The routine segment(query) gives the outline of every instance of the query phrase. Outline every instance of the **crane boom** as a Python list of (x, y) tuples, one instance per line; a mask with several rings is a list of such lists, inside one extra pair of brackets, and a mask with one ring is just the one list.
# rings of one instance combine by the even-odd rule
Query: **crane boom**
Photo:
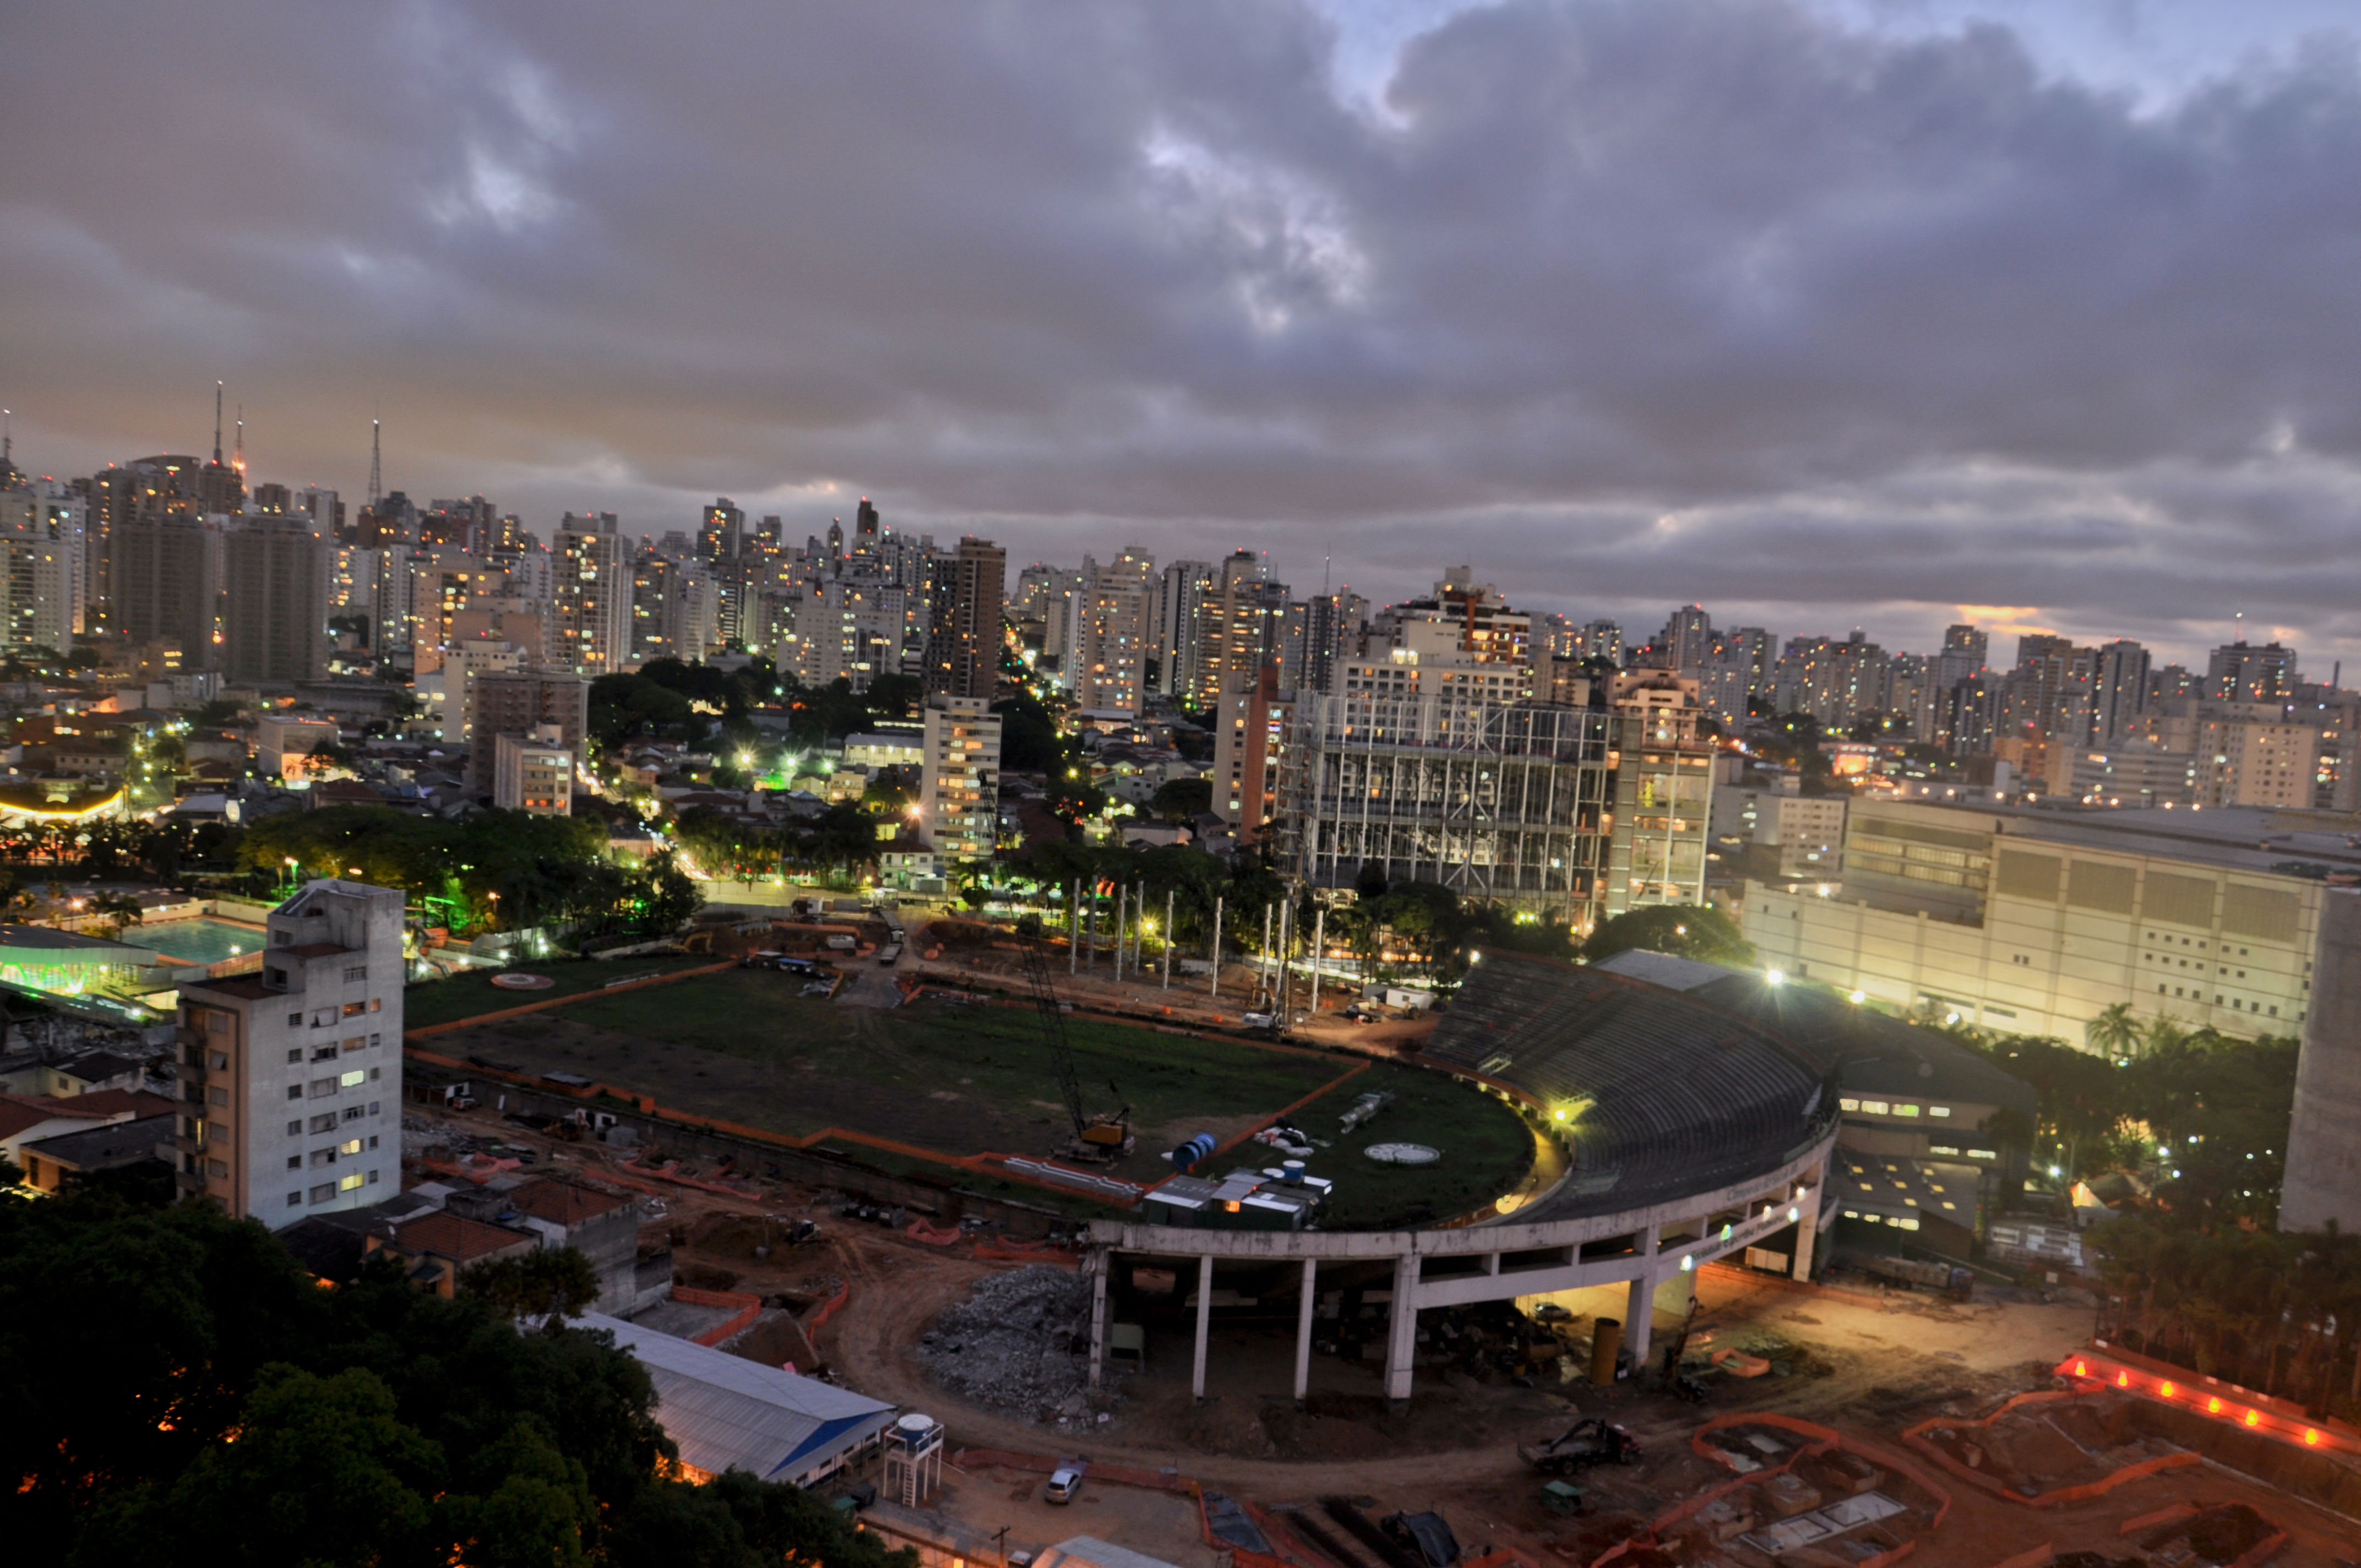
[(1061, 1011), (1051, 982), (1037, 920), (1022, 933), (1026, 938), (1023, 960), (1036, 1008), (1040, 1018), (1043, 1038), (1050, 1053), (1063, 1097), (1070, 1113), (1075, 1138), (1082, 1137), (1089, 1125), (1077, 1074), (1064, 1030)]
[(1073, 1157), (1102, 1161), (1118, 1159), (1136, 1146), (1129, 1122), (1130, 1107), (1121, 1100), (1120, 1091), (1110, 1081), (1109, 1088), (1115, 1094), (1119, 1107), (1115, 1113), (1093, 1115), (1086, 1110), (1060, 1008), (1052, 984), (1038, 918), (1028, 916), (1017, 928), (1025, 940), (1024, 966), (1042, 1031), (1072, 1124), (1073, 1140), (1067, 1153)]

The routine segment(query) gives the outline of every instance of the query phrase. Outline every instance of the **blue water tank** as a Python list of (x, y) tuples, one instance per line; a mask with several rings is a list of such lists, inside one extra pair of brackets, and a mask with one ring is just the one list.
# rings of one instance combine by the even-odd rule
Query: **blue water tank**
[(1213, 1152), (1216, 1141), (1211, 1134), (1200, 1133), (1188, 1140), (1173, 1151), (1170, 1157), (1176, 1171), (1185, 1173)]

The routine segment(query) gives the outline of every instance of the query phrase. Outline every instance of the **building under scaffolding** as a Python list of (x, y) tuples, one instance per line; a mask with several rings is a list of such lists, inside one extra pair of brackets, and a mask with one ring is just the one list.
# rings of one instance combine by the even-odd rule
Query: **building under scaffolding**
[(1283, 776), (1285, 852), (1295, 873), (1314, 887), (1351, 887), (1370, 864), (1389, 881), (1440, 883), (1468, 900), (1499, 904), (1582, 930), (1612, 915), (1649, 905), (1702, 902), (1710, 751), (1661, 716), (1530, 701), (1461, 704), (1443, 696), (1405, 698), (1357, 693), (1326, 696), (1299, 696)]

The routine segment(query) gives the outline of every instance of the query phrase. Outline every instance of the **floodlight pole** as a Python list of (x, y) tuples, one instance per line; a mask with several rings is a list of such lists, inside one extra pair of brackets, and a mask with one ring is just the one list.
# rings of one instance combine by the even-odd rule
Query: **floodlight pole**
[(1168, 889), (1167, 916), (1163, 933), (1162, 969), (1162, 989), (1169, 991), (1170, 985), (1172, 949), (1174, 932), (1174, 893)]
[(1212, 977), (1210, 993), (1215, 1002), (1219, 1003), (1220, 950), (1224, 908), (1223, 895), (1216, 894), (1210, 953)]
[(1309, 1013), (1315, 1021), (1319, 1003), (1322, 956), (1324, 951), (1324, 924), (1325, 904), (1315, 905), (1315, 928), (1311, 957), (1312, 980)]

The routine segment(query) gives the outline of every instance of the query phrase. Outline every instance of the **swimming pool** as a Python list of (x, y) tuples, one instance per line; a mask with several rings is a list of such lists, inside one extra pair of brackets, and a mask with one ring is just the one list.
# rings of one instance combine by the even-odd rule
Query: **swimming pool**
[(189, 964), (212, 965), (241, 955), (258, 952), (265, 942), (265, 933), (257, 927), (202, 917), (164, 922), (152, 927), (126, 926), (119, 939), (125, 943), (148, 948)]

